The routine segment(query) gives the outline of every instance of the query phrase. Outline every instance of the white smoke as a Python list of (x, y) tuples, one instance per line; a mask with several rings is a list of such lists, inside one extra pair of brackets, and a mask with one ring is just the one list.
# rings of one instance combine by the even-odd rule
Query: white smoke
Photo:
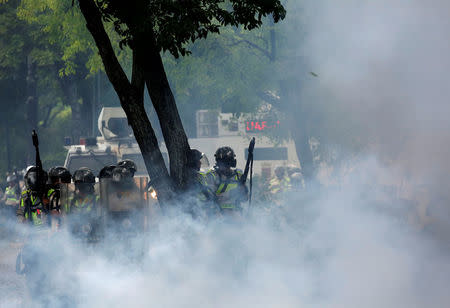
[[(437, 223), (439, 231), (448, 229), (447, 203), (439, 201), (443, 209), (434, 215), (420, 212), (418, 195), (423, 195), (414, 183), (418, 182), (434, 193), (442, 193), (449, 184), (441, 179), (448, 177), (448, 107), (450, 44), (448, 40), (450, 5), (448, 1), (395, 0), (359, 1), (355, 0), (317, 1), (305, 3), (290, 3), (305, 10), (302, 22), (307, 38), (298, 48), (320, 77), (306, 88), (302, 98), (338, 106), (348, 117), (344, 122), (354, 117), (364, 124), (361, 135), (373, 141), (372, 153), (346, 160), (348, 168), (337, 174), (330, 187), (292, 193), (283, 208), (275, 205), (256, 206), (243, 221), (234, 223), (215, 221), (206, 224), (193, 220), (183, 212), (158, 220), (158, 232), (143, 234), (127, 247), (113, 237), (104, 245), (86, 250), (65, 233), (46, 248), (58, 252), (56, 260), (47, 263), (51, 279), (66, 297), (52, 299), (51, 306), (57, 307), (62, 303), (80, 307), (393, 307), (446, 307), (450, 301), (448, 290), (450, 271), (447, 232), (431, 232)], [(7, 268), (8, 277), (2, 276), (0, 307), (15, 307), (39, 300), (26, 298), (24, 290), (12, 292), (12, 285), (24, 288), (23, 279), (14, 277)], [(149, 244), (141, 258), (129, 259), (129, 253), (140, 249), (142, 242)], [(2, 262), (10, 264), (12, 258), (2, 255)], [(289, 19), (285, 22), (293, 27), (297, 21)], [(391, 186), (397, 188), (394, 192), (385, 190)], [(406, 179), (407, 186), (398, 185)]]
[[(446, 287), (449, 283), (450, 267), (447, 262), (448, 252), (409, 222), (407, 218), (411, 209), (391, 200), (380, 200), (377, 189), (367, 180), (376, 173), (386, 172), (375, 159), (360, 161), (358, 167), (339, 188), (323, 189), (308, 193), (301, 192), (290, 195), (284, 207), (273, 206), (270, 212), (259, 206), (254, 207), (250, 215), (241, 222), (212, 221), (208, 224), (197, 222), (182, 212), (159, 220), (159, 233), (143, 234), (125, 249), (123, 244), (113, 239), (94, 248), (86, 248), (64, 232), (47, 242), (44, 249), (53, 255), (42, 265), (50, 276), (41, 287), (50, 286), (50, 294), (54, 292), (55, 298), (50, 297), (50, 308), (69, 303), (77, 307), (146, 307), (153, 305), (164, 307), (256, 307), (443, 307), (450, 299)], [(1, 306), (14, 307), (23, 299), (11, 297), (11, 293), (0, 296)], [(139, 251), (142, 243), (150, 243), (141, 258), (128, 258), (130, 251)]]

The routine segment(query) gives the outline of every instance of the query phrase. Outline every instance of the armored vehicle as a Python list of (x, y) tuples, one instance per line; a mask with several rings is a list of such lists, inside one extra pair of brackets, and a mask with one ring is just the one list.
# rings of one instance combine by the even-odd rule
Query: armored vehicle
[(114, 164), (123, 159), (130, 159), (134, 161), (137, 166), (136, 176), (145, 176), (147, 173), (140, 150), (129, 126), (125, 113), (121, 107), (104, 107), (101, 111), (98, 120), (98, 128), (101, 136), (97, 137), (81, 138), (79, 144), (67, 146), (68, 151), (64, 165), (72, 173), (80, 167), (89, 167), (96, 175), (104, 166)]
[[(190, 147), (199, 150), (205, 154), (202, 164), (203, 169), (209, 168), (209, 162), (213, 163), (215, 150), (221, 146), (229, 146), (233, 148), (237, 156), (238, 168), (243, 169), (245, 163), (248, 144), (251, 137), (256, 137), (256, 145), (254, 155), (254, 172), (269, 178), (277, 166), (292, 166), (300, 168), (300, 164), (297, 155), (294, 142), (290, 140), (276, 142), (267, 136), (270, 131), (281, 129), (282, 125), (276, 120), (265, 119), (263, 115), (242, 114), (238, 119), (231, 113), (223, 113), (213, 110), (198, 110), (196, 114), (196, 125), (197, 131), (196, 136), (189, 138)], [(98, 126), (101, 136), (96, 138), (81, 138), (79, 145), (69, 145), (65, 165), (72, 173), (80, 167), (88, 167), (97, 174), (104, 165), (114, 164), (123, 159), (131, 159), (137, 164), (136, 176), (146, 176), (147, 173), (143, 159), (138, 146), (130, 128), (124, 110), (119, 107), (104, 107), (99, 115)], [(167, 166), (168, 164), (168, 156), (165, 144), (161, 142), (161, 151)]]

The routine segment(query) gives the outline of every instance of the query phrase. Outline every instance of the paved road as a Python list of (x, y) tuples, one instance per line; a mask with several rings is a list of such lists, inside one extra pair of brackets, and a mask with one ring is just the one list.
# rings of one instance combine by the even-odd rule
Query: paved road
[(26, 296), (26, 286), (24, 277), (16, 274), (15, 267), (16, 258), (21, 246), (21, 244), (11, 242), (4, 240), (0, 240), (0, 307), (23, 307), (23, 300)]

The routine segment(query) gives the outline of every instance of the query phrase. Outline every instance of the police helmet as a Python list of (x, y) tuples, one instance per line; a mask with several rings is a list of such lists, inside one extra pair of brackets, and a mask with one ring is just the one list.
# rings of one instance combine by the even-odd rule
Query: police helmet
[(274, 172), (277, 177), (280, 178), (284, 176), (286, 171), (286, 168), (282, 166), (279, 166), (275, 168)]
[(72, 177), (68, 169), (62, 166), (51, 167), (48, 173), (51, 183), (55, 183), (56, 182), (60, 179), (62, 183), (70, 183)]
[(124, 160), (118, 162), (117, 167), (123, 167), (129, 170), (133, 175), (134, 177), (134, 173), (137, 171), (137, 167), (133, 160), (128, 159), (124, 159)]
[(16, 182), (17, 180), (17, 176), (14, 174), (10, 174), (12, 175), (8, 175), (7, 178), (7, 183)]
[(116, 168), (116, 166), (114, 165), (109, 165), (104, 167), (99, 171), (98, 177), (99, 179), (106, 178), (112, 178), (114, 168)]
[(227, 146), (225, 146), (217, 149), (214, 156), (215, 156), (216, 162), (218, 166), (231, 167), (236, 167), (236, 160), (235, 158), (236, 156), (232, 148)]
[(125, 167), (121, 166), (116, 166), (112, 171), (112, 180), (115, 182), (121, 182), (128, 181), (133, 178), (133, 172), (129, 169)]
[(191, 149), (188, 154), (187, 164), (188, 166), (193, 168), (198, 166), (203, 156), (203, 153), (195, 149)]
[(78, 183), (93, 184), (95, 183), (95, 177), (91, 169), (90, 169), (86, 167), (82, 167), (77, 170), (74, 173), (72, 177), (74, 183)]
[(47, 173), (43, 169), (40, 175), (41, 176), (39, 179), (38, 174), (38, 168), (34, 166), (30, 166), (32, 167), (28, 168), (26, 173), (24, 179), (26, 186), (30, 189), (35, 190), (39, 189), (43, 187), (47, 181), (48, 177)]

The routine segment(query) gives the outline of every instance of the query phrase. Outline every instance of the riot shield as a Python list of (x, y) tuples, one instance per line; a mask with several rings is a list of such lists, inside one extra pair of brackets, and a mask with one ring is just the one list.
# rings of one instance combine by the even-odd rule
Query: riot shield
[(63, 224), (68, 231), (77, 238), (89, 242), (98, 242), (102, 235), (102, 209), (99, 203), (99, 187), (98, 183), (94, 184), (94, 190), (88, 193), (82, 193), (76, 189), (75, 185), (72, 183), (70, 184), (62, 184), (60, 190), (60, 204), (63, 217)]
[(139, 177), (134, 179), (134, 182), (125, 184), (115, 182), (110, 179), (100, 179), (100, 205), (104, 214), (103, 216), (106, 232), (124, 235), (135, 235), (147, 231), (149, 211), (146, 189), (147, 181), (147, 177)]
[[(79, 196), (76, 191), (74, 183), (67, 184), (63, 183), (64, 184), (60, 184), (60, 207), (63, 214), (67, 215), (74, 212), (74, 202)], [(99, 183), (94, 183), (94, 192), (91, 194), (94, 196), (93, 200), (96, 200), (92, 203), (97, 203), (100, 194), (100, 190)], [(96, 204), (92, 208), (96, 216), (102, 216), (102, 211), (101, 207)]]
[(61, 212), (65, 215), (69, 213), (70, 207), (70, 200), (72, 200), (74, 196), (75, 188), (74, 184), (72, 183), (68, 184), (64, 183), (60, 185), (60, 208)]

